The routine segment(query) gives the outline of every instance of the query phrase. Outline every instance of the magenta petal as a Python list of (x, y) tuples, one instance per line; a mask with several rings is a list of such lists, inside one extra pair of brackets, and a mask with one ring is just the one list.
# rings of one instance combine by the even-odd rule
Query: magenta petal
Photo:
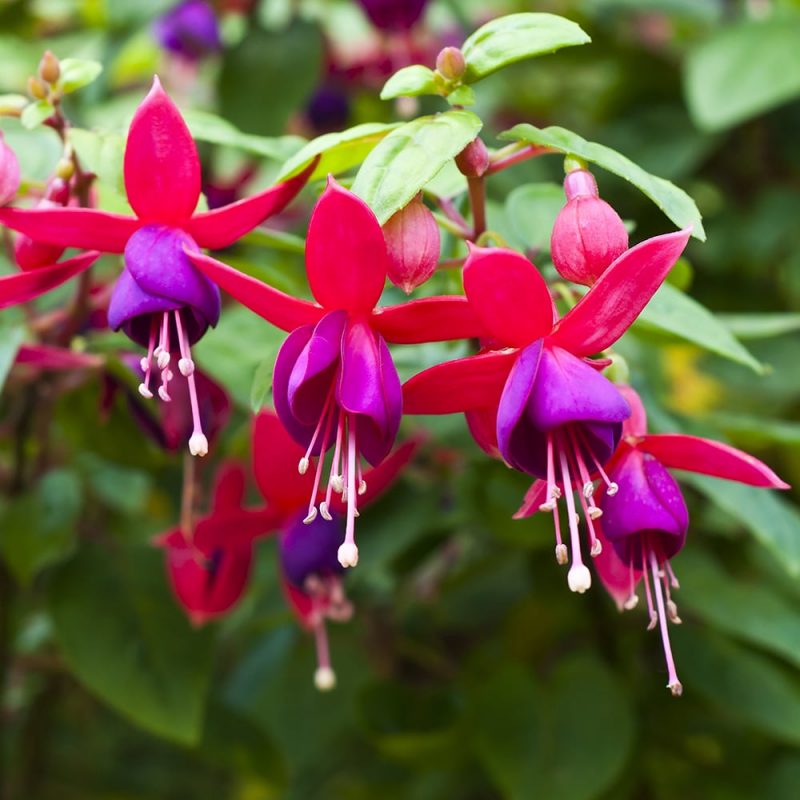
[(80, 352), (65, 348), (41, 344), (30, 345), (22, 344), (17, 352), (14, 364), (27, 364), (33, 367), (48, 370), (75, 370), (85, 368), (94, 368), (103, 366), (105, 362), (104, 357), (96, 354)]
[(619, 611), (623, 611), (627, 600), (631, 597), (641, 577), (642, 573), (639, 569), (633, 568), (622, 559), (604, 533), (601, 519), (594, 522), (595, 535), (602, 545), (600, 553), (593, 558), (592, 565), (602, 584), (605, 589), (615, 602)]
[(316, 161), (305, 170), (288, 181), (279, 184), (256, 195), (208, 212), (196, 214), (183, 227), (200, 246), (213, 250), (228, 247), (269, 217), (281, 211), (301, 191)]
[(389, 266), (387, 250), (382, 230), (372, 210), (359, 198), (329, 178), (328, 185), (314, 208), (309, 226), (306, 248), (306, 264), (309, 283), (314, 296), (321, 305), (330, 310), (343, 309), (354, 312), (366, 313), (374, 308), (384, 287)]
[(0, 208), (0, 223), (29, 237), (35, 241), (58, 246), (97, 250), (110, 253), (122, 253), (130, 236), (142, 225), (136, 218), (85, 208), (60, 207), (56, 208), (36, 208), (30, 209)]
[(340, 519), (326, 520), (319, 515), (309, 524), (303, 524), (304, 510), (285, 528), (279, 540), (279, 552), (283, 574), (290, 583), (297, 588), (302, 589), (307, 578), (312, 576), (325, 577), (341, 574), (344, 569), (340, 564), (336, 553), (344, 537), (343, 526)]
[(148, 346), (150, 326), (149, 315), (178, 309), (182, 305), (178, 302), (144, 292), (127, 269), (123, 269), (114, 286), (108, 310), (108, 325), (113, 330), (124, 328), (125, 332), (131, 339), (144, 347)]
[(660, 286), (682, 253), (692, 232), (688, 229), (655, 237), (640, 243), (622, 254), (604, 273), (581, 300), (555, 326), (551, 341), (577, 356), (585, 356), (600, 352), (618, 340), (636, 319)]
[(29, 271), (0, 277), (0, 309), (32, 300), (44, 293), (58, 286), (91, 266), (100, 254), (96, 252), (88, 252), (63, 262)]
[(201, 187), (200, 163), (194, 141), (178, 109), (163, 90), (156, 76), (151, 91), (137, 109), (129, 129), (124, 158), (124, 179), (129, 202), (139, 218), (146, 222), (180, 225), (188, 220), (196, 209)]

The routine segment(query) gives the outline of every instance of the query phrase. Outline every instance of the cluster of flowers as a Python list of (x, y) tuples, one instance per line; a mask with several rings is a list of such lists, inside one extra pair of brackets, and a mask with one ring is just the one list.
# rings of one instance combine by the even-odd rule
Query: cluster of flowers
[[(394, 449), (402, 414), (465, 414), (474, 439), (487, 453), (535, 479), (516, 517), (540, 511), (553, 515), (556, 562), (568, 565), (568, 588), (581, 594), (592, 586), (589, 562), (622, 608), (636, 606), (636, 586), (643, 580), (651, 626), (660, 625), (672, 693), (682, 692), (669, 646), (668, 622), (680, 622), (670, 591), (678, 585), (669, 563), (685, 542), (689, 518), (684, 499), (668, 468), (683, 469), (763, 487), (788, 488), (764, 463), (732, 447), (692, 436), (648, 434), (645, 413), (633, 388), (613, 384), (602, 372), (611, 362), (604, 354), (628, 329), (664, 280), (687, 244), (689, 229), (658, 236), (631, 247), (621, 218), (599, 197), (595, 180), (585, 168), (574, 168), (565, 179), (566, 203), (552, 231), (552, 259), (561, 276), (590, 288), (562, 318), (546, 281), (529, 259), (509, 249), (471, 245), (463, 270), (465, 296), (435, 296), (387, 307), (378, 305), (387, 277), (410, 292), (431, 276), (438, 258), (438, 234), (432, 215), (418, 199), (383, 228), (364, 202), (330, 178), (309, 220), (305, 264), (313, 301), (294, 298), (201, 252), (226, 248), (293, 199), (315, 166), (256, 196), (204, 213), (195, 213), (200, 193), (200, 168), (196, 150), (183, 118), (156, 81), (131, 122), (124, 159), (125, 186), (135, 218), (44, 200), (35, 209), (1, 208), (0, 221), (57, 259), (67, 246), (92, 250), (60, 263), (20, 262), (21, 272), (0, 279), (0, 307), (27, 301), (88, 268), (101, 252), (124, 253), (124, 267), (112, 291), (107, 322), (142, 346), (140, 397), (174, 404), (179, 391), (187, 404), (185, 430), (193, 456), (209, 452), (207, 421), (215, 407), (203, 394), (190, 349), (220, 319), (220, 288), (288, 335), (276, 359), (273, 383), (275, 413), (262, 413), (253, 424), (253, 470), (266, 506), (243, 509), (244, 475), (240, 466), (226, 465), (219, 475), (212, 511), (188, 530), (178, 528), (161, 537), (177, 596), (197, 622), (228, 611), (244, 591), (255, 537), (278, 530), (284, 587), (300, 619), (315, 632), (319, 654), (318, 687), (333, 686), (324, 622), (349, 618), (351, 608), (342, 588), (341, 573), (359, 562), (354, 523), (362, 506), (382, 491), (413, 454), (416, 441)], [(480, 353), (426, 369), (402, 386), (387, 343), (410, 344), (477, 338)], [(465, 169), (485, 171), (474, 157)], [(562, 536), (562, 510), (566, 510), (566, 535)], [(0, 157), (10, 163), (6, 145)]]

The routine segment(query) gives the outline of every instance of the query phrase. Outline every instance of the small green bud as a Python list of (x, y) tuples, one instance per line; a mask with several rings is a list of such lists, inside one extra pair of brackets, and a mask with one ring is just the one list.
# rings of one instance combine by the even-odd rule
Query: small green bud
[(439, 53), (436, 60), (436, 70), (447, 80), (453, 82), (460, 80), (466, 72), (466, 63), (462, 52), (456, 47), (449, 46), (442, 49)]

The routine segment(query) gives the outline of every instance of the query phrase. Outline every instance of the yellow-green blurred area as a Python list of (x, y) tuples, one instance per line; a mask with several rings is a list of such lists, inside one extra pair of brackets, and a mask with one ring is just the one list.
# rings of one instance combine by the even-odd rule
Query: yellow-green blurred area
[[(47, 459), (43, 480), (0, 504), (0, 676), (4, 684), (0, 739), (1, 800), (634, 800), (795, 800), (800, 794), (800, 520), (796, 491), (776, 493), (677, 472), (692, 517), (686, 549), (672, 563), (682, 586), (674, 595), (683, 624), (671, 630), (684, 696), (670, 697), (659, 638), (641, 607), (621, 615), (599, 584), (584, 595), (571, 594), (554, 559), (550, 516), (513, 521), (530, 480), (486, 456), (471, 439), (462, 416), (406, 420), (401, 435), (426, 428), (424, 451), (394, 489), (359, 519), (361, 560), (346, 582), (357, 612), (350, 624), (329, 626), (338, 687), (327, 694), (314, 690), (314, 641), (291, 617), (280, 587), (274, 540), (261, 540), (248, 592), (230, 617), (195, 630), (172, 598), (152, 536), (177, 525), (184, 456), (163, 453), (144, 439), (119, 398), (102, 421), (98, 409), (104, 378), (94, 374), (54, 397), (49, 441), (31, 436), (24, 445), (27, 462)], [(23, 94), (43, 52), (102, 63), (101, 76), (64, 100), (79, 154), (98, 177), (94, 200), (102, 209), (126, 211), (120, 162), (127, 124), (157, 73), (198, 140), (207, 198), (248, 194), (269, 185), (306, 140), (366, 123), (400, 122), (449, 108), (440, 96), (379, 100), (380, 89), (393, 72), (414, 62), (433, 67), (437, 52), (499, 14), (534, 11), (560, 14), (580, 24), (593, 42), (509, 65), (473, 86), (487, 147), (503, 147), (496, 134), (520, 123), (561, 126), (614, 149), (689, 193), (702, 213), (707, 241), (694, 240), (640, 322), (615, 346), (647, 408), (652, 429), (705, 435), (746, 449), (794, 485), (800, 484), (800, 0), (432, 0), (410, 32), (377, 32), (356, 0), (216, 1), (223, 48), (197, 61), (166, 51), (153, 36), (153, 21), (176, 4), (162, 0), (0, 0), (0, 94)], [(218, 327), (197, 346), (197, 360), (232, 396), (236, 410), (214, 454), (200, 464), (200, 483), (208, 487), (216, 465), (229, 457), (248, 461), (251, 409), (269, 401), (268, 373), (282, 336), (244, 308), (228, 303)], [(548, 154), (488, 178), (487, 226), (551, 276), (549, 229), (562, 202), (563, 156)], [(324, 184), (315, 180), (280, 219), (226, 253), (227, 261), (286, 291), (307, 295), (302, 249), (312, 203)], [(0, 125), (22, 164), (24, 192), (42, 186), (62, 155), (55, 132), (3, 116)], [(675, 227), (638, 188), (597, 168), (599, 190), (629, 225), (633, 243)], [(396, 349), (401, 378), (468, 351), (459, 343)], [(12, 404), (0, 402), (0, 479), (8, 486), (16, 457)], [(134, 349), (121, 335), (83, 330), (77, 346), (103, 353)], [(0, 314), (0, 334), (16, 348), (26, 329), (22, 311)], [(456, 270), (441, 270), (419, 294), (461, 290)], [(467, 214), (463, 181), (453, 168), (436, 177)], [(348, 184), (366, 153), (354, 148), (340, 180)], [(463, 246), (444, 235), (442, 258), (463, 257)], [(39, 301), (43, 310), (69, 301), (68, 287)], [(19, 395), (26, 383), (14, 370), (5, 391)]]

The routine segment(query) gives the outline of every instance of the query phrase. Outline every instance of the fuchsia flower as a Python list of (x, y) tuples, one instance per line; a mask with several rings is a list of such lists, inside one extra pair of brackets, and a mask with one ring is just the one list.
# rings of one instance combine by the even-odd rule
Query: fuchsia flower
[(472, 247), (464, 269), (464, 287), (470, 303), (495, 342), (491, 351), (433, 367), (415, 376), (404, 385), (405, 412), (410, 414), (477, 412), (474, 429), (486, 450), (494, 444), (487, 440), (487, 416), (495, 416), (496, 447), (508, 465), (541, 479), (535, 490), (535, 504), (553, 513), (556, 537), (556, 558), (561, 565), (568, 561), (568, 549), (562, 541), (557, 501), (565, 497), (573, 557), (567, 580), (571, 590), (584, 593), (591, 585), (591, 574), (583, 562), (580, 547), (578, 507), (572, 494), (575, 489), (587, 523), (591, 553), (596, 556), (600, 549), (593, 523), (601, 513), (593, 499), (594, 479), (599, 475), (612, 495), (618, 490), (602, 468), (614, 452), (631, 409), (621, 394), (599, 371), (606, 363), (586, 358), (609, 347), (626, 331), (655, 292), (687, 244), (689, 229), (646, 240), (621, 255), (570, 312), (559, 320), (546, 283), (531, 261), (510, 250)]
[(190, 61), (197, 61), (222, 49), (222, 44), (218, 20), (212, 5), (204, 0), (184, 0), (175, 5), (155, 20), (153, 27), (154, 36), (163, 48)]
[[(195, 145), (179, 111), (154, 77), (153, 87), (134, 115), (127, 138), (124, 161), (124, 173), (127, 195), (136, 217), (83, 208), (0, 208), (0, 222), (39, 242), (62, 247), (93, 248), (107, 253), (125, 253), (125, 267), (115, 286), (109, 309), (109, 324), (114, 330), (121, 329), (134, 341), (148, 349), (142, 365), (145, 376), (139, 392), (152, 398), (151, 382), (155, 365), (160, 371), (159, 397), (168, 403), (172, 353), (179, 351), (178, 370), (188, 379), (190, 403), (196, 424), (188, 445), (193, 455), (206, 455), (207, 443), (197, 411), (191, 348), (220, 317), (219, 290), (192, 266), (185, 251), (226, 248), (269, 216), (281, 210), (303, 187), (308, 171), (255, 196), (209, 212), (194, 213), (200, 196), (200, 164)], [(55, 266), (38, 269), (35, 274), (0, 279), (0, 305), (23, 302), (77, 274), (93, 262), (98, 253), (88, 253)]]
[(395, 31), (406, 31), (413, 27), (421, 17), (429, 0), (357, 0), (374, 26), (380, 30), (388, 32)]
[(633, 608), (637, 605), (636, 586), (643, 579), (651, 629), (660, 624), (662, 639), (669, 676), (667, 686), (675, 696), (682, 692), (670, 646), (667, 621), (679, 623), (676, 606), (670, 595), (671, 588), (677, 588), (678, 584), (669, 562), (684, 546), (688, 527), (688, 514), (682, 494), (667, 468), (679, 469), (735, 481), (758, 487), (780, 489), (790, 488), (770, 468), (757, 459), (737, 449), (715, 441), (681, 434), (648, 434), (646, 415), (638, 395), (629, 387), (620, 387), (634, 412), (623, 427), (623, 437), (606, 470), (609, 477), (620, 489), (613, 495), (602, 485), (599, 490), (598, 505), (603, 513), (602, 520), (595, 523), (598, 540), (606, 544), (595, 562), (599, 578), (620, 608)]
[(13, 150), (5, 141), (2, 131), (0, 131), (0, 207), (12, 201), (15, 197), (19, 188), (20, 182), (20, 169), (18, 160)]
[[(321, 516), (328, 520), (334, 491), (346, 498), (346, 533), (338, 555), (342, 566), (355, 566), (359, 557), (353, 532), (358, 500), (363, 490), (362, 458), (376, 467), (393, 448), (403, 410), (400, 382), (386, 342), (417, 343), (481, 335), (483, 329), (464, 296), (426, 298), (391, 307), (376, 308), (389, 268), (387, 249), (379, 223), (367, 204), (331, 179), (314, 210), (309, 227), (306, 248), (307, 276), (317, 303), (296, 299), (209, 257), (187, 250), (190, 260), (203, 273), (247, 307), (290, 334), (279, 351), (274, 370), (273, 393), (277, 414), (292, 437), (305, 448), (297, 466), (303, 475), (309, 468), (311, 456), (318, 456), (306, 519), (309, 525), (317, 515), (317, 499)], [(318, 497), (326, 451), (334, 449), (324, 500)]]

